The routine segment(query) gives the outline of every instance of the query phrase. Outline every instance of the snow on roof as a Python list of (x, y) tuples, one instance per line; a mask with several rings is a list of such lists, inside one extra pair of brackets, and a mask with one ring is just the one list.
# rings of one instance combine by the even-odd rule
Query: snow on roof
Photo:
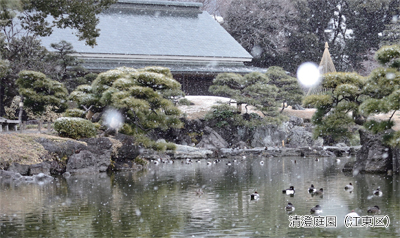
[(76, 51), (81, 53), (110, 55), (114, 54), (123, 55), (145, 55), (152, 56), (157, 55), (179, 57), (201, 57), (224, 58), (234, 58), (243, 59), (242, 62), (251, 60), (252, 56), (247, 51), (206, 12), (200, 12), (201, 3), (192, 3), (153, 1), (145, 1), (123, 0), (113, 5), (106, 11), (98, 15), (100, 20), (98, 27), (100, 30), (100, 35), (97, 39), (97, 46), (93, 47), (87, 46), (84, 41), (79, 41), (71, 29), (54, 29), (52, 36), (42, 38), (43, 44), (50, 49), (50, 44), (65, 40), (71, 43)]

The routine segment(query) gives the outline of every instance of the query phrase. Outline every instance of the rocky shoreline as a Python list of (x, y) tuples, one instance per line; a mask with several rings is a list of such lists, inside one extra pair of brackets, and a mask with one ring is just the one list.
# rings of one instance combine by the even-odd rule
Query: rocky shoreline
[[(127, 170), (138, 171), (148, 164), (148, 161), (157, 160), (163, 161), (187, 159), (195, 160), (204, 159), (226, 158), (240, 156), (287, 157), (287, 156), (296, 157), (314, 158), (329, 157), (356, 156), (356, 162), (345, 165), (344, 171), (370, 172), (375, 173), (398, 173), (400, 152), (396, 149), (385, 146), (381, 141), (379, 135), (372, 135), (365, 131), (360, 132), (362, 146), (349, 146), (341, 142), (335, 146), (324, 146), (319, 139), (314, 140), (301, 120), (296, 118), (292, 118), (289, 122), (280, 127), (264, 127), (253, 130), (252, 134), (246, 132), (241, 134), (247, 134), (247, 143), (243, 142), (241, 136), (231, 136), (246, 129), (240, 128), (225, 128), (225, 130), (231, 130), (231, 134), (226, 133), (220, 128), (212, 128), (203, 122), (195, 121), (186, 122), (185, 130), (169, 132), (169, 137), (174, 137), (181, 142), (175, 151), (169, 151), (159, 152), (142, 148), (135, 144), (134, 137), (121, 134), (109, 137), (90, 138), (78, 140), (66, 139), (61, 140), (38, 136), (33, 139), (44, 149), (36, 163), (27, 163), (22, 160), (17, 160), (4, 166), (0, 175), (1, 179), (31, 182), (38, 182), (49, 181), (48, 175), (62, 175), (67, 176), (78, 174), (96, 173), (110, 171), (120, 171)], [(202, 135), (196, 146), (187, 144), (194, 138), (188, 137), (189, 133)], [(251, 146), (257, 139), (260, 146)], [(36, 176), (29, 179), (25, 176)]]

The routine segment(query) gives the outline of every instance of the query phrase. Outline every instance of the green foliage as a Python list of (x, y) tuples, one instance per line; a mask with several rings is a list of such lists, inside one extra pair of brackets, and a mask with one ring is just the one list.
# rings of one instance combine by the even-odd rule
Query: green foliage
[(397, 131), (395, 132), (391, 134), (390, 133), (390, 138), (389, 136), (386, 143), (391, 146), (394, 147), (398, 147), (396, 148), (400, 147), (400, 131)]
[(391, 68), (399, 69), (400, 67), (400, 45), (392, 45), (390, 46), (384, 46), (382, 47), (377, 51), (375, 55), (375, 59), (381, 64)]
[(276, 101), (289, 104), (287, 105), (294, 105), (301, 104), (303, 99), (304, 93), (299, 84), (296, 78), (290, 76), (284, 69), (280, 67), (273, 66), (268, 68), (268, 70), (265, 75), (269, 78), (270, 81), (268, 83), (277, 87), (279, 91), (276, 98)]
[(241, 116), (237, 113), (237, 109), (234, 107), (227, 104), (220, 104), (222, 105), (218, 105), (212, 106), (211, 110), (205, 115), (205, 119), (208, 120), (213, 120), (217, 121), (217, 126), (220, 127), (226, 126), (231, 124), (236, 125), (241, 122)]
[(84, 115), (84, 111), (79, 109), (73, 108), (75, 109), (67, 109), (64, 113), (64, 117), (75, 117), (79, 118), (83, 116), (81, 115)]
[(142, 70), (149, 72), (153, 72), (158, 74), (162, 74), (167, 77), (170, 78), (174, 77), (173, 76), (169, 69), (164, 67), (153, 66), (150, 66), (146, 67)]
[(57, 119), (54, 124), (54, 128), (60, 136), (74, 139), (87, 138), (94, 137), (97, 135), (97, 131), (93, 123), (87, 120), (80, 118), (61, 117), (63, 118), (61, 118)]
[(392, 121), (384, 121), (368, 120), (364, 125), (365, 128), (370, 131), (374, 133), (374, 134), (390, 129), (394, 126), (394, 122)]
[(183, 105), (190, 106), (195, 104), (193, 103), (189, 100), (186, 98), (182, 98), (184, 99), (180, 99), (178, 102), (179, 105)]
[(303, 101), (303, 105), (307, 107), (323, 108), (327, 108), (331, 106), (333, 102), (333, 100), (331, 96), (329, 95), (310, 95), (306, 97), (305, 97)]
[(31, 71), (22, 71), (19, 73), (19, 77), (16, 82), (19, 88), (19, 92), (24, 98), (24, 106), (32, 110), (34, 113), (39, 114), (44, 112), (46, 106), (54, 106), (58, 108), (57, 112), (63, 112), (67, 107), (67, 99), (68, 93), (64, 85), (56, 81), (49, 79), (43, 74), (39, 72)]
[[(388, 47), (382, 47), (376, 54), (376, 59), (383, 65), (390, 66), (393, 68), (382, 67), (374, 69), (368, 77), (364, 78), (355, 73), (333, 73), (325, 74), (322, 85), (329, 92), (324, 95), (312, 95), (305, 98), (303, 102), (306, 105), (316, 106), (317, 110), (311, 121), (316, 125), (314, 136), (321, 136), (336, 139), (341, 136), (352, 137), (352, 128), (354, 125), (363, 126), (374, 133), (382, 132), (392, 128), (394, 125), (392, 119), (396, 111), (400, 109), (400, 75), (397, 64), (393, 64), (394, 60), (399, 58), (400, 48), (392, 46)], [(369, 117), (381, 113), (391, 113), (388, 119), (380, 121), (373, 120)], [(389, 132), (386, 139), (390, 140), (394, 143), (392, 139), (393, 134)]]
[(339, 85), (346, 84), (353, 85), (359, 88), (363, 87), (365, 83), (365, 79), (361, 76), (355, 72), (351, 73), (343, 72), (336, 72), (334, 73), (328, 73), (323, 75), (323, 80), (322, 84), (324, 88), (332, 90), (335, 90)]
[(361, 76), (355, 73), (348, 73), (339, 72), (335, 73), (329, 73), (324, 75), (322, 85), (327, 90), (327, 94), (315, 95), (310, 95), (305, 98), (303, 102), (304, 106), (312, 106), (318, 108), (312, 119), (313, 124), (316, 125), (314, 132), (315, 137), (321, 136), (329, 143), (333, 143), (343, 137), (353, 138), (354, 134), (352, 128), (357, 124), (363, 124), (366, 118), (359, 114), (359, 107), (363, 100), (362, 94), (365, 83), (365, 79)]
[[(229, 97), (235, 101), (238, 105), (245, 104), (247, 114), (247, 106), (253, 106), (264, 115), (264, 120), (259, 120), (257, 121), (271, 122), (271, 121), (279, 123), (279, 121), (285, 119), (279, 113), (278, 107), (286, 102), (287, 102), (293, 105), (301, 102), (303, 93), (296, 79), (289, 76), (281, 67), (271, 67), (266, 74), (258, 72), (253, 72), (242, 76), (238, 74), (230, 73), (223, 73), (218, 75), (213, 81), (213, 85), (210, 86), (209, 91), (217, 95)], [(219, 118), (216, 114), (214, 117)], [(250, 116), (248, 119), (253, 120)]]
[(372, 115), (382, 113), (391, 113), (391, 116), (386, 120), (378, 122), (372, 120), (364, 126), (375, 133), (381, 132), (392, 127), (395, 124), (391, 121), (396, 111), (400, 109), (400, 78), (399, 67), (393, 62), (399, 59), (400, 48), (393, 46), (387, 47), (385, 46), (376, 52), (376, 59), (382, 64), (393, 68), (378, 68), (371, 72), (371, 73), (367, 78), (366, 85), (364, 88), (364, 94), (369, 98), (363, 102), (360, 107), (360, 113), (367, 115)]
[(161, 145), (157, 145), (145, 135), (155, 129), (179, 128), (183, 126), (179, 118), (181, 114), (180, 110), (173, 103), (177, 95), (184, 95), (180, 89), (181, 85), (170, 76), (171, 74), (168, 68), (156, 67), (149, 67), (142, 69), (135, 69), (124, 67), (116, 69), (101, 73), (93, 82), (91, 86), (79, 86), (76, 91), (71, 93), (70, 99), (76, 101), (79, 105), (94, 106), (96, 111), (101, 111), (108, 107), (112, 107), (118, 109), (124, 116), (125, 123), (119, 132), (136, 136), (137, 142), (146, 147), (161, 149), (167, 148)]

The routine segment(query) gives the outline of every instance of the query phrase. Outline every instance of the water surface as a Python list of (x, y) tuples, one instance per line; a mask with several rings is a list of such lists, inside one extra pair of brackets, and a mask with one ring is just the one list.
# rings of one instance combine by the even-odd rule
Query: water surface
[[(344, 174), (341, 170), (346, 161), (353, 158), (342, 158), (339, 164), (333, 158), (320, 158), (319, 162), (312, 158), (287, 158), (239, 157), (231, 166), (225, 164), (233, 158), (222, 160), (219, 164), (207, 165), (205, 159), (198, 163), (151, 164), (146, 171), (74, 176), (68, 178), (58, 177), (53, 183), (44, 185), (32, 184), (15, 185), (2, 183), (0, 187), (0, 237), (189, 237), (233, 237), (288, 237), (311, 236), (344, 237), (355, 236), (372, 237), (380, 235), (387, 237), (400, 237), (400, 188), (398, 175), (392, 176), (356, 174)], [(381, 208), (381, 215), (388, 215), (391, 223), (388, 228), (346, 228), (343, 224), (344, 216), (353, 209), (362, 216), (367, 215), (368, 208), (377, 205)], [(310, 209), (319, 203), (323, 208), (322, 216), (337, 216), (337, 228), (289, 228), (289, 215), (310, 215)], [(324, 188), (324, 196), (311, 196), (307, 191), (311, 183), (317, 188)], [(296, 191), (293, 197), (282, 193), (282, 189), (288, 188), (292, 184)], [(289, 201), (295, 205), (295, 211), (288, 215), (284, 208)], [(383, 197), (373, 196), (371, 192), (379, 186), (383, 192)], [(251, 201), (249, 195), (257, 190), (261, 198), (257, 201)], [(344, 186), (350, 182), (356, 185), (352, 193), (344, 190)]]

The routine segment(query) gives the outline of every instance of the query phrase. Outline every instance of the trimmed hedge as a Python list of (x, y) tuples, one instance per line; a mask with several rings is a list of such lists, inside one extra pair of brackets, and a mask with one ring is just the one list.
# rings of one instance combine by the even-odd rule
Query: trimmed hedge
[(54, 128), (58, 133), (60, 136), (75, 139), (94, 137), (97, 135), (97, 131), (94, 124), (91, 122), (85, 119), (73, 117), (61, 117), (56, 120), (54, 124)]
[(83, 110), (74, 108), (75, 109), (67, 109), (64, 113), (64, 117), (76, 117), (81, 118), (84, 113), (84, 111)]

